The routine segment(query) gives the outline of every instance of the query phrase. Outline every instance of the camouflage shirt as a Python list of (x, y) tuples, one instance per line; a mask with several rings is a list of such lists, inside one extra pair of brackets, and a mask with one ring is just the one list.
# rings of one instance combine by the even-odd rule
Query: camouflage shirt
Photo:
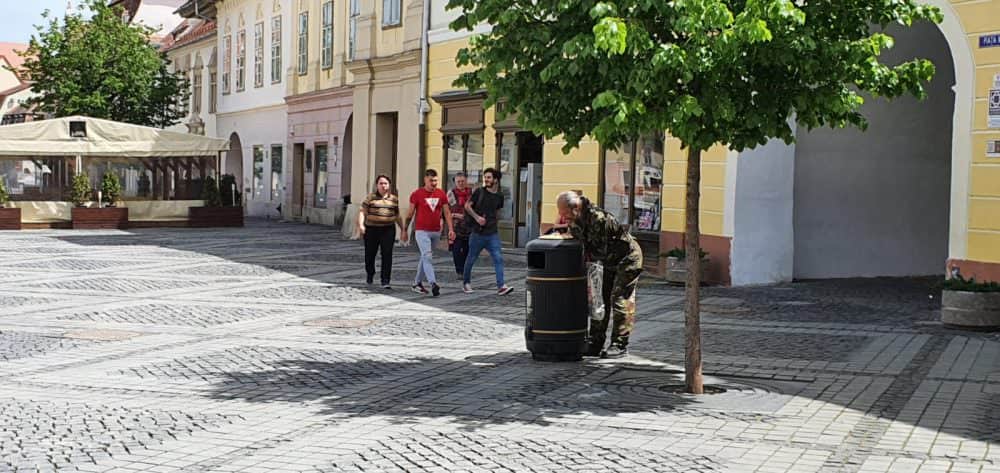
[(589, 260), (603, 263), (605, 267), (609, 269), (620, 266), (634, 266), (638, 262), (641, 268), (642, 257), (640, 248), (626, 227), (618, 222), (613, 215), (601, 209), (587, 205), (581, 215), (569, 223), (569, 231), (576, 238), (582, 242), (585, 253)]

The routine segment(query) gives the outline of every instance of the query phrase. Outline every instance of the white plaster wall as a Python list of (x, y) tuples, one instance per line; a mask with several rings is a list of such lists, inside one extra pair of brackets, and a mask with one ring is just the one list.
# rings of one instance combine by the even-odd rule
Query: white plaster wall
[[(288, 0), (280, 0), (282, 27), (282, 81), (273, 85), (271, 81), (271, 54), (270, 50), (271, 20), (275, 14), (272, 10), (272, 2), (238, 0), (221, 3), (218, 18), (218, 39), (217, 44), (219, 57), (217, 62), (219, 87), (218, 111), (220, 115), (283, 104), (289, 81), (288, 72), (295, 59), (297, 43), (293, 41), (296, 24), (293, 20), (292, 2)], [(259, 19), (264, 22), (264, 49), (263, 54), (264, 84), (261, 88), (254, 87), (253, 62), (253, 53), (254, 26), (258, 21), (257, 6), (261, 5), (263, 16)], [(240, 29), (239, 17), (242, 12), (245, 21), (246, 37), (246, 88), (240, 92), (236, 92), (236, 36)], [(232, 40), (231, 85), (229, 94), (222, 95), (222, 77), (225, 65), (223, 40), (228, 23)], [(317, 36), (317, 32), (310, 31), (309, 40), (313, 41)]]
[(734, 205), (734, 224), (731, 259), (731, 284), (735, 286), (773, 283), (791, 280), (793, 273), (793, 191), (796, 145), (786, 145), (782, 140), (772, 140), (765, 145), (741, 153), (735, 164), (737, 171)]
[[(289, 210), (289, 189), (283, 189), (283, 202), (272, 201), (270, 197), (271, 182), (270, 149), (271, 145), (281, 145), (283, 149), (283, 176), (290, 172), (291, 151), (287, 143), (287, 109), (283, 106), (269, 107), (235, 114), (219, 115), (217, 119), (217, 130), (220, 136), (228, 139), (234, 132), (238, 134), (241, 140), (243, 160), (243, 185), (248, 216), (279, 218), (276, 208), (281, 202), (283, 211)], [(252, 194), (253, 158), (253, 146), (263, 146), (265, 150), (264, 161), (264, 195), (260, 196), (246, 195)]]
[(890, 102), (869, 99), (863, 110), (870, 122), (869, 131), (819, 129), (808, 132), (800, 130), (796, 149), (794, 207), (794, 278), (820, 278), (924, 275), (941, 273), (948, 255), (952, 120), (954, 107), (954, 71), (947, 43), (935, 25), (919, 24), (910, 29), (893, 28), (889, 31), (896, 39), (896, 47), (885, 55), (889, 63), (925, 56), (936, 64), (938, 73), (929, 90), (929, 98), (922, 102), (906, 97)]
[[(192, 68), (188, 75), (189, 83), (189, 90), (193, 93), (194, 74), (200, 74), (202, 87), (201, 98), (201, 108), (199, 117), (204, 124), (204, 136), (227, 138), (217, 133), (216, 113), (210, 113), (211, 105), (210, 69), (209, 65), (217, 41), (210, 41), (200, 41), (196, 44), (183, 47), (168, 53), (168, 57), (173, 61), (177, 61), (184, 56), (191, 55), (190, 63)], [(191, 106), (195, 98), (191, 97), (188, 103), (188, 114), (178, 123), (165, 129), (185, 133), (189, 132), (186, 124), (192, 121), (193, 115)], [(202, 65), (200, 68), (196, 67), (196, 55), (200, 56)]]

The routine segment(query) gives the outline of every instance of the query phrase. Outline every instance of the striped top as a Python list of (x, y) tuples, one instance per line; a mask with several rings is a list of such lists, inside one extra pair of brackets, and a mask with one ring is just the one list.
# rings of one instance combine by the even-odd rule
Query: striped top
[(398, 196), (390, 194), (384, 198), (376, 193), (370, 193), (361, 205), (365, 213), (365, 226), (390, 226), (396, 224), (399, 214)]

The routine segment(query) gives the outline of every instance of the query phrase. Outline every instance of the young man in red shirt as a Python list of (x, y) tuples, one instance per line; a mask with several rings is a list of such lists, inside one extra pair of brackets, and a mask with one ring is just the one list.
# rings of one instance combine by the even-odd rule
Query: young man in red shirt
[(438, 188), (438, 173), (432, 169), (427, 169), (424, 174), (424, 186), (416, 190), (411, 194), (409, 211), (406, 221), (407, 225), (404, 231), (408, 230), (410, 222), (414, 222), (415, 233), (414, 237), (421, 254), (418, 264), (417, 274), (412, 288), (415, 293), (427, 294), (428, 290), (423, 285), (423, 281), (427, 281), (431, 285), (430, 292), (435, 297), (440, 294), (440, 289), (437, 283), (433, 266), (433, 251), (434, 247), (440, 239), (441, 229), (441, 221), (442, 215), (447, 223), (449, 244), (455, 240), (455, 233), (447, 196), (444, 191)]

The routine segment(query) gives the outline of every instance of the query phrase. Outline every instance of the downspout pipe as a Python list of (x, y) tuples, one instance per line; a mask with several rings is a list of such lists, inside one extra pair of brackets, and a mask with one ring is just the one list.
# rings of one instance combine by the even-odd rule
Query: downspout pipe
[(419, 158), (418, 187), (422, 184), (422, 175), (427, 165), (427, 126), (426, 122), (430, 109), (428, 98), (429, 40), (429, 35), (431, 6), (432, 0), (423, 0), (423, 11), (421, 29), (421, 56), (420, 81), (420, 97), (418, 107)]

